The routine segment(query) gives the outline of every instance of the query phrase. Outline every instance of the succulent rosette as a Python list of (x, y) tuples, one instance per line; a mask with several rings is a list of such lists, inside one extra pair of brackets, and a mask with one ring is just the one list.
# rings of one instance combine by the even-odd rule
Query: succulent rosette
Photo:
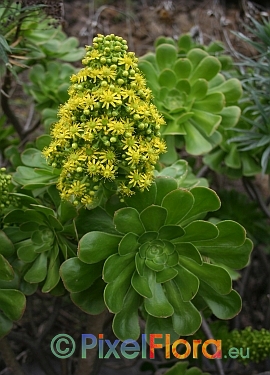
[[(100, 312), (105, 306), (114, 314), (113, 328), (117, 337), (122, 340), (129, 338), (138, 339), (140, 332), (139, 315), (146, 319), (146, 333), (156, 332), (169, 333), (175, 336), (193, 334), (201, 325), (200, 310), (209, 307), (218, 318), (229, 319), (236, 315), (241, 307), (241, 298), (232, 288), (230, 268), (239, 269), (247, 265), (253, 242), (246, 238), (246, 232), (242, 226), (233, 221), (222, 221), (216, 224), (203, 220), (207, 212), (216, 211), (220, 206), (220, 200), (214, 191), (201, 185), (188, 189), (180, 188), (177, 180), (171, 177), (158, 176), (148, 191), (140, 192), (135, 196), (127, 197), (123, 203), (115, 197), (111, 197), (106, 204), (107, 213), (112, 215), (113, 230), (94, 230), (84, 235), (79, 242), (78, 257), (69, 259), (61, 266), (60, 273), (66, 288), (70, 291), (72, 300), (84, 310), (90, 313)], [(95, 283), (99, 283), (99, 290), (104, 290), (104, 296), (95, 301), (96, 292)]]
[(104, 184), (114, 185), (120, 195), (132, 195), (137, 190), (147, 189), (152, 183), (154, 176), (153, 171), (161, 153), (165, 152), (166, 148), (164, 141), (160, 139), (160, 127), (166, 123), (152, 102), (152, 93), (146, 86), (146, 82), (138, 67), (137, 60), (133, 52), (127, 52), (127, 42), (120, 37), (113, 35), (104, 36), (100, 34), (93, 39), (93, 46), (86, 46), (86, 55), (82, 61), (85, 66), (76, 74), (72, 75), (68, 101), (59, 108), (59, 120), (53, 127), (51, 132), (52, 140), (49, 146), (44, 149), (43, 153), (52, 167), (61, 170), (57, 186), (63, 200), (69, 200), (76, 205), (80, 204), (90, 208), (99, 204)]
[(177, 44), (164, 38), (158, 41), (155, 53), (148, 53), (139, 59), (139, 67), (145, 74), (148, 86), (152, 90), (157, 108), (163, 115), (167, 124), (161, 131), (168, 145), (168, 153), (162, 157), (163, 162), (172, 163), (178, 158), (174, 148), (185, 148), (189, 154), (198, 155), (207, 153), (217, 146), (223, 140), (219, 128), (230, 128), (236, 125), (239, 119), (241, 111), (236, 103), (242, 94), (241, 82), (235, 78), (228, 79), (221, 73), (222, 65), (220, 58), (211, 55), (211, 50), (207, 51), (197, 47), (182, 49), (183, 40), (179, 40), (179, 53)]

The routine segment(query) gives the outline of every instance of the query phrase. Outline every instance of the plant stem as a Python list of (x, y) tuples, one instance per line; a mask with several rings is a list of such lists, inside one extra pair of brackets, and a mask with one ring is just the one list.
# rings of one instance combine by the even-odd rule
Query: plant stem
[[(99, 365), (98, 360), (98, 345), (94, 348), (90, 350), (87, 354), (85, 359), (79, 358), (78, 364), (75, 375), (97, 375)], [(98, 334), (102, 333), (104, 327), (108, 316), (108, 311), (106, 310), (98, 315), (88, 315), (87, 320), (86, 329), (86, 333), (90, 333), (97, 337), (98, 337)]]
[(10, 71), (7, 71), (6, 76), (5, 74), (4, 82), (2, 87), (2, 91), (3, 93), (1, 96), (1, 105), (3, 112), (11, 123), (18, 134), (21, 140), (23, 139), (23, 130), (19, 121), (12, 110), (11, 109), (9, 105), (9, 93), (11, 85), (11, 80)]
[(258, 203), (261, 209), (268, 218), (270, 218), (270, 212), (266, 204), (263, 199), (259, 190), (252, 182), (251, 180), (245, 177), (243, 177), (243, 184), (247, 192), (252, 199), (257, 200)]
[[(213, 339), (213, 335), (210, 328), (208, 324), (202, 315), (202, 329), (204, 333), (208, 339)], [(217, 372), (220, 375), (225, 375), (224, 370), (222, 365), (222, 361), (220, 358), (216, 358), (214, 362), (215, 366), (216, 366)], [(212, 347), (212, 344), (209, 346)]]
[[(23, 342), (25, 344), (30, 348), (35, 358), (46, 375), (57, 375), (56, 371), (54, 369), (51, 364), (48, 360), (45, 354), (45, 353), (35, 340), (25, 334), (23, 334), (15, 332), (11, 332), (9, 335), (10, 338), (16, 342), (17, 341)], [(18, 375), (22, 375), (20, 374), (18, 373)], [(17, 373), (14, 374), (17, 375)]]
[(7, 368), (11, 369), (13, 374), (16, 375), (26, 375), (25, 372), (24, 372), (16, 359), (15, 353), (13, 351), (7, 338), (5, 337), (0, 340), (0, 351)]

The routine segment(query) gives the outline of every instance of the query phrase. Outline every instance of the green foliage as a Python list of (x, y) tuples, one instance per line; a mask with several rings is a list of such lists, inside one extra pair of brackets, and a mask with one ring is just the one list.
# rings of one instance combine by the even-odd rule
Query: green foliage
[(261, 23), (251, 18), (254, 27), (250, 27), (246, 26), (247, 31), (251, 34), (250, 38), (241, 33), (237, 33), (238, 37), (253, 47), (256, 51), (258, 55), (252, 58), (243, 55), (239, 55), (240, 62), (237, 65), (241, 67), (238, 74), (238, 78), (241, 82), (244, 92), (240, 105), (242, 111), (242, 115), (239, 122), (235, 128), (223, 133), (223, 141), (220, 146), (220, 149), (215, 150), (204, 158), (204, 162), (214, 170), (232, 177), (253, 176), (259, 172), (268, 173), (269, 169), (270, 141), (269, 128), (270, 101), (269, 103), (270, 87), (269, 65), (270, 61), (269, 49), (270, 43), (270, 22), (265, 20)]
[(195, 367), (189, 368), (188, 367), (188, 362), (180, 362), (176, 364), (175, 365), (163, 374), (168, 375), (209, 375), (209, 373), (202, 372), (201, 370)]
[[(211, 218), (216, 217), (222, 220), (232, 219), (238, 222), (246, 228), (248, 235), (256, 244), (261, 243), (268, 245), (270, 241), (270, 231), (267, 219), (264, 214), (259, 207), (257, 202), (251, 201), (248, 198), (245, 194), (237, 192), (236, 190), (226, 191), (228, 190), (222, 190), (218, 192), (222, 203), (220, 210), (211, 214)], [(245, 208), (243, 211), (243, 207)]]
[(269, 357), (270, 353), (270, 331), (263, 328), (259, 330), (256, 330), (250, 327), (240, 330), (235, 330), (229, 331), (226, 323), (222, 322), (216, 322), (211, 325), (212, 330), (214, 334), (221, 338), (222, 342), (222, 351), (226, 354), (231, 347), (243, 348), (243, 353), (248, 354), (247, 358), (238, 357), (237, 360), (245, 364), (252, 362), (258, 363), (263, 361)]
[[(99, 272), (106, 284), (104, 298), (107, 307), (115, 314), (113, 328), (116, 336), (123, 340), (130, 338), (137, 339), (140, 333), (138, 319), (139, 310), (146, 319), (146, 333), (155, 332), (166, 333), (170, 332), (175, 338), (179, 335), (192, 335), (201, 325), (200, 309), (208, 306), (218, 318), (227, 319), (236, 315), (241, 307), (239, 295), (232, 289), (230, 274), (218, 264), (239, 269), (247, 264), (252, 245), (246, 238), (244, 229), (237, 223), (230, 221), (221, 222), (216, 225), (202, 220), (207, 212), (217, 210), (221, 204), (217, 196), (210, 188), (196, 187), (186, 190), (177, 187), (177, 180), (167, 177), (157, 177), (148, 192), (139, 193), (134, 197), (126, 198), (124, 203), (119, 202), (119, 210), (115, 206), (115, 199), (109, 200), (106, 206), (108, 212), (114, 211), (113, 222), (116, 229), (115, 234), (98, 231), (89, 232), (80, 239), (78, 250), (78, 257), (67, 260), (61, 267), (61, 273), (65, 286), (71, 293), (72, 298), (80, 307), (81, 295), (90, 297), (88, 280), (84, 278), (85, 273), (92, 274), (95, 265), (101, 268)], [(94, 303), (91, 299), (90, 312), (93, 311)], [(76, 273), (71, 274), (70, 270), (76, 267)]]
[(29, 76), (30, 84), (29, 82), (23, 85), (25, 92), (35, 100), (36, 104), (36, 109), (42, 113), (42, 120), (46, 131), (48, 132), (51, 124), (57, 121), (57, 110), (60, 104), (62, 104), (68, 100), (68, 92), (70, 77), (76, 70), (73, 66), (67, 63), (61, 64), (55, 61), (46, 61), (42, 64), (35, 64), (30, 71)]
[[(0, 7), (0, 46), (6, 51), (5, 55), (0, 55), (4, 61), (8, 61), (13, 65), (23, 68), (38, 61), (41, 63), (51, 60), (59, 59), (63, 61), (70, 62), (79, 60), (83, 56), (84, 52), (82, 48), (78, 48), (78, 40), (74, 37), (67, 38), (66, 34), (61, 29), (61, 27), (56, 25), (55, 21), (47, 16), (43, 10), (43, 5), (23, 6), (21, 2), (17, 2), (10, 0), (4, 0), (4, 2)], [(20, 64), (18, 60), (22, 60), (24, 64)], [(9, 57), (9, 53), (12, 54), (12, 58)], [(18, 25), (21, 28), (17, 31)]]
[[(205, 50), (201, 48), (195, 48), (188, 44), (185, 49), (180, 48), (180, 52), (175, 44), (167, 43), (166, 39), (158, 41), (155, 53), (148, 53), (140, 59), (139, 66), (146, 76), (147, 82), (153, 93), (157, 107), (164, 116), (167, 126), (162, 130), (162, 134), (166, 139), (169, 151), (161, 160), (169, 164), (177, 159), (175, 148), (181, 148), (185, 146), (188, 153), (194, 155), (205, 154), (217, 146), (222, 140), (220, 129), (227, 129), (235, 126), (240, 116), (240, 110), (236, 103), (242, 94), (241, 84), (236, 78), (226, 79), (221, 73), (222, 65), (217, 57), (212, 56)], [(181, 46), (184, 37), (178, 41)]]
[[(35, 110), (42, 113), (42, 122), (45, 127), (45, 131), (49, 131), (50, 125), (57, 120), (57, 108), (68, 99), (67, 91), (70, 81), (70, 77), (76, 70), (69, 62), (77, 61), (81, 59), (84, 53), (84, 48), (78, 48), (78, 39), (74, 37), (67, 37), (57, 22), (46, 14), (46, 6), (41, 4), (28, 6), (21, 2), (16, 2), (12, 0), (5, 0), (0, 6), (0, 77), (3, 77), (2, 82), (6, 82), (2, 94), (8, 97), (9, 93), (8, 91), (12, 82), (6, 84), (13, 79), (22, 85), (24, 91), (36, 103)], [(14, 134), (14, 130), (10, 127), (5, 126), (0, 139), (0, 146), (3, 142), (3, 149), (13, 143), (9, 136)], [(3, 118), (4, 123), (11, 122), (18, 132), (19, 124), (15, 125), (13, 118), (5, 118), (4, 115), (1, 119), (1, 126)], [(29, 71), (28, 80), (20, 74), (27, 69)]]

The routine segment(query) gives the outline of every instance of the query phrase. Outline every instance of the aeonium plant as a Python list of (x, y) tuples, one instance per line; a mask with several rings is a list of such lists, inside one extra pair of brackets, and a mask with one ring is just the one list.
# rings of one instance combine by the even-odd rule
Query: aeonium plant
[[(113, 328), (116, 336), (123, 340), (129, 338), (137, 339), (140, 332), (139, 317), (146, 319), (146, 332), (170, 333), (173, 337), (192, 334), (201, 326), (201, 310), (209, 307), (218, 318), (227, 319), (238, 313), (241, 307), (241, 298), (232, 288), (230, 269), (240, 269), (248, 263), (252, 245), (241, 225), (229, 220), (214, 224), (205, 220), (206, 213), (219, 209), (220, 201), (215, 192), (207, 187), (189, 173), (187, 164), (179, 161), (174, 165), (157, 172), (155, 168), (160, 154), (165, 153), (165, 144), (160, 138), (160, 127), (164, 124), (164, 120), (153, 103), (151, 91), (146, 87), (144, 76), (140, 73), (135, 55), (127, 50), (127, 44), (122, 38), (111, 35), (107, 36), (97, 35), (92, 46), (88, 46), (84, 61), (85, 67), (71, 77), (70, 98), (59, 110), (59, 120), (52, 129), (50, 144), (47, 137), (38, 143), (47, 144), (43, 152), (50, 165), (46, 168), (40, 158), (40, 152), (30, 149), (26, 150), (22, 156), (22, 162), (26, 166), (19, 166), (13, 179), (28, 192), (22, 212), (16, 209), (6, 214), (4, 232), (8, 237), (14, 230), (24, 237), (13, 236), (14, 259), (23, 264), (21, 275), (25, 282), (36, 287), (41, 286), (44, 293), (53, 292), (60, 286), (59, 273), (66, 289), (71, 295), (72, 301), (87, 313), (98, 314), (107, 308), (114, 314)], [(43, 242), (49, 237), (49, 246), (42, 248)], [(27, 221), (27, 213), (31, 214), (30, 225)], [(78, 253), (73, 250), (78, 243)]]
[(241, 310), (241, 298), (233, 288), (229, 269), (240, 269), (248, 263), (252, 245), (242, 226), (231, 220), (222, 221), (215, 225), (203, 219), (208, 212), (217, 210), (220, 206), (220, 200), (214, 191), (204, 186), (197, 186), (187, 189), (181, 188), (181, 178), (161, 176), (157, 176), (149, 189), (127, 198), (122, 201), (113, 195), (107, 202), (105, 208), (113, 223), (114, 231), (105, 222), (103, 231), (101, 222), (99, 229), (86, 233), (79, 242), (77, 257), (70, 258), (61, 265), (60, 273), (66, 289), (71, 293), (71, 300), (83, 310), (91, 314), (98, 314), (107, 307), (114, 314), (113, 329), (117, 337), (122, 340), (130, 338), (137, 340), (140, 334), (139, 318), (146, 319), (146, 333), (170, 333), (175, 339), (180, 335), (191, 335), (198, 330), (201, 324), (201, 311), (208, 307), (219, 319), (230, 319)]
[(199, 155), (207, 153), (219, 145), (222, 140), (222, 135), (218, 129), (228, 129), (233, 127), (237, 124), (241, 112), (237, 102), (243, 93), (239, 79), (233, 78), (227, 79), (222, 72), (222, 64), (218, 57), (213, 56), (204, 49), (189, 45), (186, 49), (182, 49), (181, 38), (178, 51), (176, 43), (168, 42), (164, 37), (157, 42), (155, 53), (148, 53), (140, 58), (139, 67), (145, 74), (147, 82), (153, 93), (155, 104), (166, 120), (167, 126), (162, 128), (161, 132), (168, 145), (168, 153), (161, 158), (168, 165), (177, 159), (175, 148), (181, 149), (185, 147), (188, 154)]

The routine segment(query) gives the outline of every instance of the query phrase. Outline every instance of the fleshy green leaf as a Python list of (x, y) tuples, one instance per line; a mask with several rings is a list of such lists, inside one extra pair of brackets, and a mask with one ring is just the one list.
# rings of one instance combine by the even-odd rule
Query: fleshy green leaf
[(200, 265), (192, 260), (181, 256), (180, 262), (182, 266), (189, 270), (192, 273), (197, 276), (199, 280), (202, 280), (213, 289), (220, 294), (227, 294), (231, 291), (232, 287), (232, 282), (229, 273), (225, 269), (218, 266), (207, 263)]
[[(121, 256), (118, 254), (114, 254), (107, 258), (107, 259), (104, 264), (103, 273), (103, 278), (106, 283), (109, 283), (114, 281), (130, 264), (134, 264), (134, 259), (134, 254), (129, 254), (125, 256)], [(135, 265), (134, 265), (134, 269), (135, 269)]]
[(186, 147), (187, 152), (192, 155), (200, 155), (208, 152), (211, 151), (212, 147), (211, 143), (210, 143), (192, 123), (188, 121), (185, 126), (186, 134), (187, 135), (184, 135)]
[(202, 78), (199, 79), (195, 81), (195, 82), (191, 87), (191, 89), (188, 98), (190, 100), (196, 99), (197, 100), (203, 99), (206, 95), (208, 90), (208, 84), (206, 80)]
[[(183, 189), (177, 189), (167, 194), (164, 198), (162, 202), (162, 207), (166, 208), (168, 213), (166, 224), (176, 224), (180, 222), (187, 214), (191, 209), (194, 203), (194, 199), (192, 194), (188, 191)], [(176, 207), (180, 207), (177, 210)]]
[(188, 78), (191, 72), (192, 68), (192, 66), (188, 58), (181, 58), (177, 60), (174, 65), (174, 71), (176, 74), (178, 79), (183, 79)]
[(112, 254), (117, 253), (118, 249), (118, 245), (122, 237), (115, 235), (97, 231), (93, 231), (86, 234), (82, 237), (79, 243), (78, 250), (78, 256), (81, 261), (86, 263), (93, 264), (105, 259)]
[(220, 92), (214, 92), (216, 93), (209, 94), (203, 99), (199, 101), (195, 101), (193, 105), (193, 108), (199, 110), (207, 112), (214, 113), (213, 114), (221, 112), (225, 105), (225, 99), (224, 95)]
[(75, 293), (71, 293), (70, 297), (73, 303), (78, 306), (81, 310), (89, 314), (96, 315), (100, 314), (106, 307), (104, 302), (103, 295), (105, 284), (102, 279), (98, 278), (91, 287), (81, 292)]
[(170, 44), (162, 44), (157, 47), (156, 52), (156, 61), (161, 72), (163, 69), (172, 67), (172, 66), (176, 60), (177, 56), (177, 51), (175, 47)]
[(146, 277), (147, 277), (149, 286), (152, 293), (152, 297), (144, 300), (144, 304), (145, 308), (148, 313), (149, 314), (155, 317), (161, 318), (165, 318), (170, 316), (172, 315), (174, 311), (172, 306), (171, 305), (168, 301), (161, 284), (156, 283), (155, 279), (155, 275), (151, 270)]
[(145, 276), (141, 276), (136, 272), (135, 271), (131, 280), (131, 284), (132, 286), (136, 291), (138, 293), (142, 296), (146, 298), (150, 298), (152, 297), (152, 293), (149, 287), (147, 278)]
[(152, 205), (143, 210), (140, 214), (140, 218), (143, 224), (146, 231), (158, 231), (165, 223), (167, 216), (167, 211), (166, 209), (159, 206), (153, 205)]
[(44, 280), (47, 274), (47, 257), (46, 253), (42, 252), (36, 259), (31, 267), (24, 276), (25, 281), (29, 282), (30, 283), (38, 283)]
[(209, 112), (206, 112), (202, 110), (194, 110), (192, 118), (197, 124), (201, 132), (207, 136), (211, 136), (218, 127), (220, 124), (222, 120), (222, 116), (221, 115), (213, 114)]
[(104, 293), (104, 299), (107, 306), (110, 311), (114, 313), (118, 313), (122, 308), (124, 299), (129, 288), (131, 284), (131, 277), (134, 272), (135, 268), (135, 264), (132, 258), (131, 261), (117, 277), (114, 281), (106, 286)]
[(119, 244), (118, 249), (119, 254), (123, 256), (128, 254), (136, 252), (136, 249), (137, 251), (139, 245), (138, 242), (138, 236), (131, 232), (129, 233), (127, 233), (121, 240)]
[(173, 325), (174, 330), (180, 335), (186, 336), (187, 335), (191, 335), (195, 333), (199, 328), (201, 324), (201, 315), (191, 302), (184, 302), (182, 299), (178, 289), (174, 281), (169, 281), (164, 284), (167, 296), (174, 309), (174, 313), (172, 317)]
[(13, 269), (8, 261), (0, 254), (0, 280), (9, 281), (13, 280), (14, 276), (14, 272)]
[(150, 205), (155, 204), (156, 197), (157, 191), (156, 184), (153, 183), (148, 190), (144, 190), (143, 192), (138, 191), (136, 194), (129, 197), (125, 198), (125, 203), (130, 207), (132, 207), (136, 209), (139, 213)]
[(221, 67), (221, 65), (218, 59), (212, 56), (205, 56), (207, 57), (203, 58), (192, 73), (190, 77), (190, 82), (193, 83), (197, 81), (198, 79), (202, 78), (208, 81), (209, 81), (216, 76), (216, 74), (220, 71)]
[(196, 244), (199, 250), (210, 247), (214, 247), (217, 252), (218, 247), (223, 249), (233, 247), (242, 246), (245, 241), (246, 237), (246, 233), (244, 228), (239, 224), (233, 221), (229, 220), (225, 220), (215, 224), (218, 229), (219, 233), (218, 237), (214, 240), (206, 241), (198, 241)]
[(1, 253), (4, 257), (8, 257), (12, 255), (13, 255), (14, 251), (15, 251), (13, 243), (11, 241), (3, 231), (0, 231), (0, 255)]
[(158, 237), (159, 239), (168, 240), (175, 240), (183, 236), (185, 233), (184, 229), (177, 225), (164, 225), (164, 226), (160, 228)]
[(177, 78), (173, 70), (167, 68), (163, 70), (162, 71), (158, 78), (158, 81), (161, 87), (166, 87), (169, 89), (170, 89), (174, 87), (177, 80)]
[(75, 258), (71, 258), (65, 261), (61, 266), (60, 270), (60, 274), (66, 289), (70, 292), (74, 293), (83, 291), (89, 288), (94, 282), (98, 277), (101, 277), (103, 265), (102, 261), (98, 263), (92, 264), (88, 264), (84, 263), (76, 257)]
[(154, 240), (157, 239), (158, 235), (158, 233), (156, 232), (146, 232), (140, 236), (138, 241), (141, 245), (142, 244), (146, 242), (149, 242)]
[(187, 269), (183, 267), (180, 264), (175, 267), (177, 274), (174, 279), (175, 284), (177, 284), (177, 286), (181, 294), (183, 301), (185, 302), (189, 301), (194, 298), (194, 297), (197, 293), (199, 288), (199, 281), (198, 277), (194, 275), (194, 274)]
[(247, 265), (249, 261), (250, 255), (253, 248), (253, 244), (251, 240), (246, 239), (243, 245), (239, 246), (233, 246), (229, 247), (216, 245), (205, 247), (199, 247), (201, 254), (210, 258), (214, 261), (223, 265), (230, 267), (234, 269), (241, 269)]
[(125, 297), (122, 310), (115, 315), (112, 326), (115, 334), (119, 339), (123, 341), (129, 339), (138, 340), (140, 333), (139, 318), (138, 313), (138, 309), (141, 303), (141, 298), (135, 291), (132, 287), (130, 287)]
[(60, 278), (59, 270), (60, 264), (59, 258), (54, 259), (53, 257), (50, 257), (50, 260), (47, 272), (47, 276), (44, 284), (42, 288), (42, 292), (44, 293), (48, 293), (49, 292), (56, 287), (59, 282)]
[(202, 259), (200, 253), (196, 247), (191, 243), (175, 243), (175, 248), (179, 255), (179, 256), (183, 256), (193, 260), (199, 264), (202, 264)]
[(157, 178), (156, 176), (155, 182), (157, 189), (157, 194), (155, 203), (158, 205), (161, 205), (163, 199), (167, 194), (176, 189), (177, 189), (177, 182), (174, 178), (162, 176), (158, 176)]
[(231, 78), (226, 81), (220, 85), (213, 88), (208, 91), (209, 93), (218, 91), (222, 92), (225, 97), (227, 103), (234, 102), (235, 102), (241, 98), (242, 94), (242, 87), (241, 83), (238, 79), (234, 78)]
[(136, 234), (139, 235), (143, 234), (145, 230), (141, 221), (140, 218), (138, 211), (134, 208), (130, 207), (126, 207), (116, 211), (116, 212), (114, 216), (114, 223), (118, 232), (123, 233), (127, 233), (131, 232)]
[(220, 200), (216, 192), (211, 189), (204, 187), (199, 187), (199, 186), (191, 189), (190, 191), (192, 194), (195, 200), (194, 204), (192, 208), (184, 219), (181, 223), (181, 225), (185, 224), (198, 215), (204, 216), (206, 214), (205, 213), (218, 210), (220, 208), (221, 204)]
[(34, 261), (37, 258), (38, 254), (36, 251), (37, 250), (41, 247), (39, 245), (35, 245), (30, 242), (30, 243), (19, 247), (17, 252), (18, 258), (27, 263), (29, 262), (30, 263)]
[(0, 303), (1, 309), (6, 317), (13, 321), (16, 321), (20, 319), (24, 312), (26, 304), (26, 299), (24, 295), (24, 294), (17, 290), (11, 289), (0, 289)]
[(156, 274), (156, 279), (157, 283), (163, 283), (172, 279), (175, 277), (176, 277), (177, 273), (178, 273), (176, 269), (172, 268), (167, 268), (161, 271)]
[(201, 241), (214, 239), (215, 238), (219, 235), (219, 231), (217, 227), (213, 224), (212, 223), (201, 220), (195, 220), (197, 221), (192, 221), (191, 223), (184, 227), (185, 233), (184, 235), (177, 240), (177, 242), (196, 242), (196, 246), (197, 245), (197, 241)]
[(6, 335), (11, 331), (13, 325), (11, 320), (7, 318), (4, 314), (0, 312), (0, 339)]
[(221, 295), (216, 292), (205, 283), (201, 282), (200, 284), (200, 288), (199, 292), (202, 297), (212, 311), (215, 316), (220, 319), (230, 319), (237, 315), (241, 309), (242, 305), (241, 298), (237, 292), (233, 289), (229, 294)]

